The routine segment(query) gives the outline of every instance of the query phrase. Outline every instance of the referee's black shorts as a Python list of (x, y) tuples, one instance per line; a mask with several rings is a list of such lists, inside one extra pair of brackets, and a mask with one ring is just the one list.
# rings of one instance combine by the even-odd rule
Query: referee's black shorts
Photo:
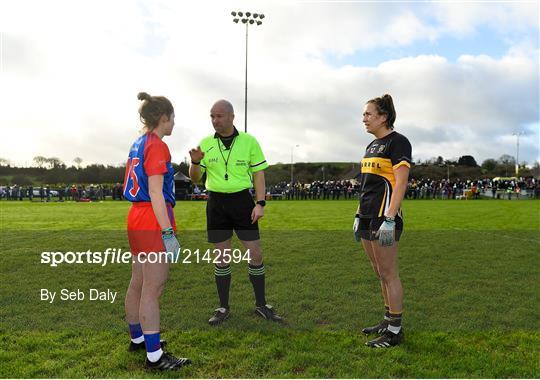
[[(374, 218), (360, 216), (360, 237), (363, 239), (373, 241), (378, 239), (378, 237), (374, 237), (385, 219), (384, 217), (372, 217)], [(395, 241), (399, 241), (401, 235), (403, 231), (403, 219), (399, 216), (396, 215), (395, 220), (396, 225), (395, 232)]]
[(209, 192), (209, 194), (206, 211), (207, 217), (207, 226), (208, 242), (213, 243), (218, 243), (223, 242), (231, 238), (234, 230), (239, 239), (245, 241), (252, 241), (260, 239), (259, 231), (257, 222), (252, 224), (251, 219), (251, 215), (255, 204), (251, 195), (248, 189), (234, 193), (227, 193)]

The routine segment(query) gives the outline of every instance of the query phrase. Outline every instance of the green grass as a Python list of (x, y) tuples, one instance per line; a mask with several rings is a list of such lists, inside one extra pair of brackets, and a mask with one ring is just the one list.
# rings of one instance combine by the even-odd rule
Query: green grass
[[(359, 245), (353, 241), (350, 229), (356, 201), (270, 201), (261, 227), (267, 276), (268, 300), (288, 319), (286, 327), (259, 320), (253, 313), (253, 296), (245, 264), (234, 264), (231, 294), (232, 317), (225, 325), (211, 329), (206, 322), (217, 302), (212, 266), (206, 263), (174, 265), (161, 302), (162, 330), (172, 352), (192, 357), (195, 365), (173, 374), (151, 374), (142, 369), (143, 354), (126, 353), (127, 337), (122, 301), (130, 276), (130, 265), (64, 264), (54, 268), (40, 263), (41, 251), (104, 251), (106, 247), (128, 249), (124, 228), (128, 203), (55, 203), (1, 202), (0, 307), (0, 377), (244, 377), (348, 377), (539, 377), (540, 324), (536, 316), (539, 302), (540, 201), (475, 201), (405, 201), (406, 224), (400, 250), (400, 272), (405, 291), (405, 344), (389, 350), (371, 350), (364, 347), (365, 338), (358, 332), (361, 326), (379, 320), (382, 308), (378, 283)], [(203, 250), (210, 247), (205, 241), (204, 202), (180, 202), (175, 210), (183, 247)], [(52, 304), (38, 300), (41, 287), (57, 291), (96, 288), (118, 291), (115, 303), (92, 301), (56, 301)]]

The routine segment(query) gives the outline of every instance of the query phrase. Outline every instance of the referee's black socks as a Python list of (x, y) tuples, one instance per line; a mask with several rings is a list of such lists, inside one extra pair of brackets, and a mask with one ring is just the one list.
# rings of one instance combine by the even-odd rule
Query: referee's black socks
[(220, 307), (224, 308), (229, 309), (229, 293), (231, 281), (231, 273), (232, 273), (230, 265), (225, 265), (227, 266), (221, 267), (215, 264), (215, 279), (219, 298), (220, 302)]
[(250, 281), (252, 284), (254, 290), (256, 301), (256, 307), (266, 306), (265, 291), (265, 268), (263, 262), (259, 265), (255, 265), (249, 264), (248, 270)]

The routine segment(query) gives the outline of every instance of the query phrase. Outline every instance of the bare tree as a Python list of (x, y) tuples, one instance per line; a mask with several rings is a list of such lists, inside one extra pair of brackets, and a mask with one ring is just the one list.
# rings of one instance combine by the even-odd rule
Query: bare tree
[(35, 156), (33, 159), (34, 163), (40, 168), (44, 167), (48, 160), (46, 157), (42, 156)]
[(81, 168), (81, 165), (83, 161), (83, 159), (79, 157), (75, 157), (73, 160), (75, 164), (76, 164), (79, 169)]
[(505, 176), (509, 176), (508, 175), (509, 170), (514, 166), (515, 166), (515, 162), (516, 162), (514, 157), (507, 154), (502, 154), (498, 160), (498, 161), (505, 169)]
[(49, 157), (51, 158), (47, 158), (46, 161), (49, 166), (49, 168), (58, 168), (65, 167), (65, 164), (59, 158), (55, 157)]

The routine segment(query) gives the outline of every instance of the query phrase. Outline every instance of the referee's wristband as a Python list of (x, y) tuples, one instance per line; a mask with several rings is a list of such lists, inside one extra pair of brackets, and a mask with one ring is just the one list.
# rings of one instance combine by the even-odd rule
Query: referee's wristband
[(200, 160), (199, 162), (191, 161), (191, 164), (196, 165), (200, 165)]
[(355, 214), (355, 218), (360, 218), (360, 214), (356, 213), (358, 214)]

